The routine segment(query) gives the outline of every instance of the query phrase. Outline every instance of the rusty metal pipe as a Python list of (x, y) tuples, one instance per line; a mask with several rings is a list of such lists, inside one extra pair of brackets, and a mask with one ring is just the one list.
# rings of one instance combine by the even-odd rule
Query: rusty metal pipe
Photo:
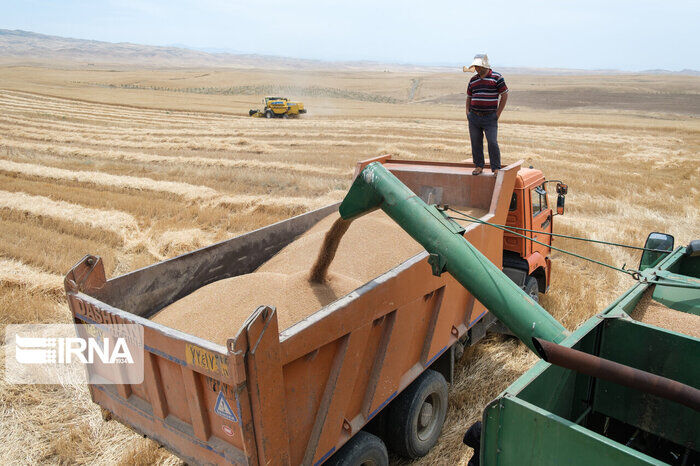
[(552, 364), (579, 372), (583, 374), (612, 382), (682, 404), (700, 412), (700, 390), (679, 382), (586, 353), (538, 338), (532, 337), (533, 344), (539, 356), (544, 360)]

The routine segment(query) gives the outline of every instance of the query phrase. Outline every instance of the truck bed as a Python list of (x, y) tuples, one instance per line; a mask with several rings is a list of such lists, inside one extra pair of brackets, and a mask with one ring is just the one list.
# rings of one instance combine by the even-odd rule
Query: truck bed
[[(276, 308), (279, 328), (285, 329), (421, 252), (423, 248), (380, 210), (354, 221), (341, 241), (325, 283), (312, 283), (308, 280), (309, 272), (322, 246), (324, 237), (335, 220), (339, 218), (338, 213), (331, 213), (263, 264), (254, 272), (214, 282), (169, 305), (151, 318), (155, 322), (222, 344), (239, 329), (252, 311), (262, 305)], [(484, 210), (465, 207), (470, 214), (479, 217), (485, 214)]]
[[(191, 463), (282, 464), (319, 464), (326, 460), (427, 368), (432, 366), (450, 378), (453, 361), (450, 349), (459, 338), (480, 339), (489, 321), (485, 308), (449, 275), (433, 276), (426, 251), (419, 251), (323, 306), (280, 332), (281, 309), (277, 310), (262, 298), (240, 326), (230, 324), (214, 339), (200, 337), (197, 327), (215, 314), (197, 315), (191, 331), (182, 331), (150, 319), (161, 310), (212, 283), (253, 273), (275, 263), (274, 256), (337, 210), (337, 203), (107, 281), (101, 259), (87, 255), (66, 277), (66, 292), (75, 321), (95, 323), (116, 322), (140, 324), (144, 328), (145, 378), (141, 385), (90, 385), (93, 401), (112, 413), (115, 418), (160, 443)], [(497, 176), (471, 176), (472, 164), (407, 162), (382, 157), (382, 163), (427, 202), (473, 207), (487, 212), (482, 219), (504, 224), (519, 164), (507, 166)], [(464, 236), (496, 265), (501, 265), (503, 239), (501, 231), (469, 223)]]

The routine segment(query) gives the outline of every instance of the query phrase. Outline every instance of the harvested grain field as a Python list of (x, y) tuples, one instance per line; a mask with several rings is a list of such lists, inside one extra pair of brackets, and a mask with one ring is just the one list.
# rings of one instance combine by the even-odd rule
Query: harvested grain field
[[(61, 292), (62, 276), (86, 253), (100, 254), (111, 277), (342, 199), (349, 186), (356, 161), (387, 152), (399, 158), (459, 161), (470, 157), (463, 105), (452, 104), (465, 85), (462, 73), (311, 72), (165, 70), (4, 67), (0, 69), (0, 293), (2, 327), (15, 322), (69, 322), (69, 313)], [(667, 231), (681, 244), (700, 237), (700, 123), (700, 77), (580, 77), (514, 76), (509, 82), (512, 98), (503, 116), (499, 135), (504, 162), (521, 160), (570, 185), (566, 215), (554, 219), (557, 232), (640, 245), (649, 231)], [(179, 460), (116, 422), (104, 423), (84, 387), (14, 386), (1, 383), (0, 438), (2, 463), (175, 464)], [(458, 366), (445, 427), (438, 445), (419, 464), (466, 464), (472, 452), (460, 443), (465, 429), (480, 417), (481, 408), (536, 361), (519, 342), (493, 335), (467, 351)], [(555, 252), (552, 287), (542, 300), (545, 307), (571, 330), (631, 284), (626, 276)], [(303, 98), (310, 114), (296, 120), (251, 119), (246, 113), (262, 96), (249, 93), (277, 83), (291, 87), (295, 78), (308, 84), (287, 89), (317, 93)], [(295, 243), (308, 262), (287, 261), (281, 253), (256, 272), (277, 276), (298, 291), (319, 249), (323, 231), (315, 241)], [(370, 271), (343, 259), (342, 244), (330, 268), (330, 283), (318, 306), (383, 268), (383, 261)], [(557, 238), (555, 245), (616, 265), (638, 263), (638, 255)], [(659, 107), (657, 94), (672, 80), (684, 105)], [(414, 250), (398, 251), (389, 236), (374, 237), (394, 262)], [(623, 93), (633, 83), (632, 93), (614, 108), (603, 98), (612, 92)], [(545, 85), (556, 95), (540, 96), (529, 90), (532, 84)], [(353, 241), (368, 239), (375, 231), (353, 233), (352, 225), (346, 235), (358, 235)], [(403, 233), (387, 223), (392, 236)]]

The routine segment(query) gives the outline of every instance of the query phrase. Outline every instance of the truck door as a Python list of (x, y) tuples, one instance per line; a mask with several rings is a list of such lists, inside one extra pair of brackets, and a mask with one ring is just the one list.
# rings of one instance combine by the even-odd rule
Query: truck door
[(549, 207), (545, 184), (544, 183), (531, 189), (532, 213), (532, 227), (533, 233), (531, 233), (533, 239), (546, 244), (546, 246), (532, 242), (532, 252), (540, 252), (544, 258), (550, 254), (551, 236), (545, 233), (552, 233), (552, 211)]

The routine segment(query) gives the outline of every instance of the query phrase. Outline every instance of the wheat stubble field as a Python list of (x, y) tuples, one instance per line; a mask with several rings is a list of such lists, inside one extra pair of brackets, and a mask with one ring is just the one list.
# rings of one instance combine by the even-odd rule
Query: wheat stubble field
[[(357, 160), (386, 153), (405, 158), (459, 161), (470, 157), (461, 97), (465, 77), (461, 73), (269, 72), (186, 70), (95, 70), (4, 67), (0, 71), (0, 324), (70, 321), (62, 290), (62, 276), (86, 253), (99, 254), (111, 277), (342, 199)], [(504, 162), (521, 160), (570, 185), (566, 216), (554, 218), (557, 232), (640, 245), (649, 231), (674, 233), (678, 245), (700, 237), (700, 101), (700, 78), (644, 76), (592, 77), (512, 76), (510, 104), (499, 130)], [(3, 463), (174, 464), (178, 459), (115, 421), (104, 423), (86, 388), (78, 386), (21, 386), (2, 383), (0, 393), (0, 454)], [(492, 335), (465, 353), (450, 391), (451, 405), (441, 440), (422, 464), (466, 464), (472, 452), (460, 443), (465, 429), (480, 416), (481, 408), (536, 361), (518, 341)], [(572, 330), (631, 284), (625, 276), (555, 252), (552, 288), (542, 299), (545, 308)], [(245, 117), (266, 91), (286, 90), (305, 102), (310, 114), (299, 120), (268, 120)], [(639, 256), (627, 252), (557, 240), (555, 244), (613, 264), (635, 266)], [(671, 83), (678, 93), (663, 90)]]

